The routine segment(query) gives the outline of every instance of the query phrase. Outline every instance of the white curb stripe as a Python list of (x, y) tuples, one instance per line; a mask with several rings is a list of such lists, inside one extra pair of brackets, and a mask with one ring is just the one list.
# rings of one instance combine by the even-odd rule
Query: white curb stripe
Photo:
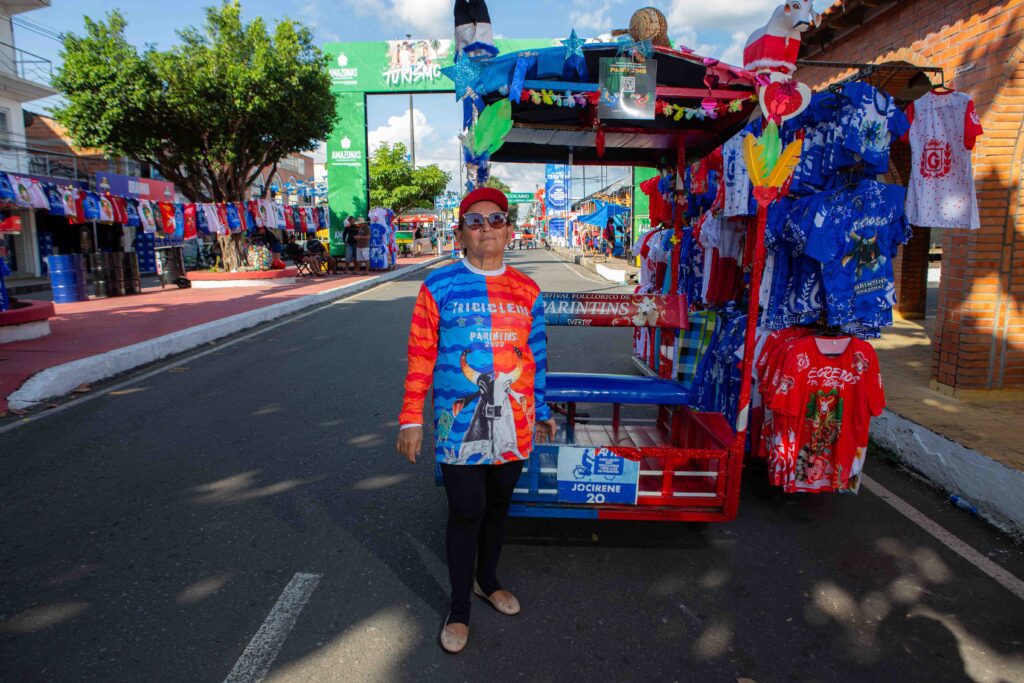
[(919, 526), (939, 541), (997, 582), (1020, 599), (1024, 601), (1024, 582), (964, 542), (877, 482), (866, 475), (862, 475), (862, 482), (864, 486), (907, 518)]
[(258, 683), (267, 675), (283, 644), (320, 580), (321, 574), (296, 573), (286, 587), (263, 623), (241, 655), (232, 670), (225, 679), (225, 683)]

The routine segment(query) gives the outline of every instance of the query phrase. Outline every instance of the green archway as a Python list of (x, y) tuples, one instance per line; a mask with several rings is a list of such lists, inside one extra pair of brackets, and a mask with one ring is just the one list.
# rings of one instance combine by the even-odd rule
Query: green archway
[[(344, 245), (341, 237), (342, 223), (347, 216), (367, 215), (368, 207), (368, 133), (366, 115), (366, 97), (373, 94), (430, 93), (454, 92), (451, 81), (441, 73), (441, 69), (453, 63), (454, 42), (450, 40), (409, 40), (327, 43), (322, 47), (329, 59), (329, 68), (339, 121), (327, 140), (327, 169), (331, 251), (339, 254)], [(550, 39), (531, 39), (509, 40), (496, 40), (496, 47), (503, 53), (551, 46), (557, 42)]]

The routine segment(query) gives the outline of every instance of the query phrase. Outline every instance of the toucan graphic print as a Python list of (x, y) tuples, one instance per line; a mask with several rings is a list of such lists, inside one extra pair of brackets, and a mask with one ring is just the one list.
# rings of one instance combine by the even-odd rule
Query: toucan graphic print
[(480, 454), (486, 459), (500, 459), (505, 452), (519, 455), (515, 421), (512, 409), (512, 400), (521, 404), (524, 395), (512, 390), (512, 385), (521, 377), (523, 366), (522, 351), (517, 347), (513, 347), (518, 363), (512, 372), (482, 372), (472, 368), (467, 359), (469, 351), (462, 351), (460, 362), (463, 375), (478, 388), (476, 393), (462, 397), (455, 402), (456, 413), (473, 401), (477, 401), (474, 412), (464, 437), (459, 453), (459, 459), (463, 460)]

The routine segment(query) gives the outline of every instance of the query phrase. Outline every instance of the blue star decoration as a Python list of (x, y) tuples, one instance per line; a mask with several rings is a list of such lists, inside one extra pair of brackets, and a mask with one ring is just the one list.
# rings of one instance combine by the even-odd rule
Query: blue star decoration
[(481, 67), (463, 52), (459, 52), (453, 65), (440, 69), (444, 75), (454, 82), (455, 86), (456, 99), (460, 100), (466, 97), (468, 90), (475, 88), (479, 80)]
[(583, 57), (583, 53), (582, 48), (585, 43), (585, 39), (578, 38), (576, 31), (573, 29), (569, 38), (560, 41), (560, 43), (566, 47), (566, 51), (564, 59), (567, 60), (575, 56)]

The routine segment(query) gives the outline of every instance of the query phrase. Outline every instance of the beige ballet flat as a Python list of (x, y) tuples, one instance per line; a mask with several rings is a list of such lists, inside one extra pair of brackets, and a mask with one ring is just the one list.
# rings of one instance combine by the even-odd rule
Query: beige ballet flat
[(439, 635), (440, 644), (445, 651), (451, 654), (458, 654), (465, 648), (468, 642), (468, 629), (466, 635), (458, 635), (452, 632), (447, 629), (447, 624), (446, 622)]
[(477, 583), (474, 583), (474, 593), (478, 596), (486, 601), (490, 604), (498, 611), (505, 615), (512, 616), (517, 614), (522, 610), (519, 602), (515, 596), (510, 594), (509, 598), (495, 600), (485, 594)]

